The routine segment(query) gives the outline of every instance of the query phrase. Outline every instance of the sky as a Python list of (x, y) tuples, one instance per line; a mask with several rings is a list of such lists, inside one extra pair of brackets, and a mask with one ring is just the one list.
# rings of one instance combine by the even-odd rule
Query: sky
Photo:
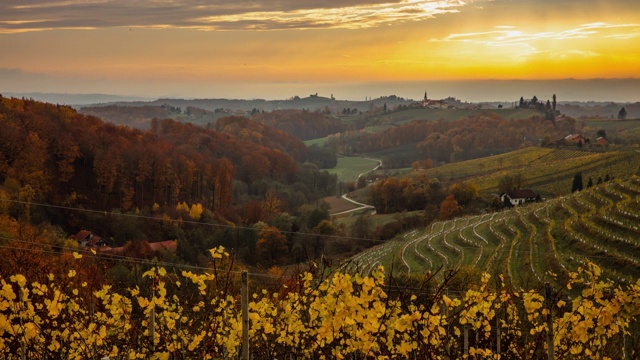
[(1, 0), (0, 5), (0, 92), (97, 93), (153, 97), (209, 98), (215, 97), (281, 99), (313, 93), (349, 100), (393, 94), (418, 99), (424, 90), (431, 89), (432, 98), (455, 96), (458, 90), (471, 100), (499, 100), (513, 94), (511, 86), (524, 80), (544, 81), (536, 84), (562, 83), (575, 90), (575, 97), (595, 95), (578, 95), (589, 79), (636, 79), (632, 81), (608, 83), (598, 95), (640, 101), (640, 0), (270, 0), (266, 1), (246, 0)]

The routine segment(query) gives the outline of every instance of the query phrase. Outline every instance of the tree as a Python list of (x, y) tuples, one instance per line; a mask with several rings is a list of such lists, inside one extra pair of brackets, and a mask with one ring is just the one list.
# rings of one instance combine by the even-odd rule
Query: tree
[(597, 132), (596, 136), (599, 137), (606, 138), (607, 134), (606, 135), (606, 130), (604, 129), (599, 129)]
[(622, 120), (626, 119), (627, 113), (626, 109), (623, 107), (622, 107), (619, 112), (618, 115), (618, 119)]
[(362, 175), (358, 177), (357, 183), (357, 187), (358, 189), (362, 189), (366, 187), (367, 183), (366, 176)]
[(448, 195), (441, 205), (440, 212), (440, 220), (446, 220), (451, 219), (460, 214), (461, 212), (461, 208), (453, 195)]
[(278, 215), (282, 212), (283, 201), (278, 197), (277, 193), (273, 190), (269, 190), (265, 195), (265, 199), (262, 206), (263, 212), (266, 218)]
[(464, 205), (468, 204), (473, 200), (477, 198), (478, 192), (478, 188), (474, 181), (468, 181), (466, 182), (453, 184), (450, 188), (449, 191), (455, 198), (459, 203)]
[(362, 239), (367, 239), (371, 238), (372, 234), (371, 227), (372, 229), (372, 221), (368, 215), (360, 215), (350, 227), (349, 230), (351, 237)]
[(504, 196), (502, 204), (503, 206), (503, 208), (509, 208), (513, 207), (513, 205), (510, 200), (508, 196)]
[(287, 240), (285, 236), (281, 234), (277, 228), (267, 225), (262, 228), (258, 234), (258, 240), (256, 244), (256, 252), (262, 265), (267, 266), (271, 266), (275, 264), (285, 257), (288, 253)]
[(502, 177), (499, 181), (499, 186), (498, 184), (499, 192), (502, 193), (514, 190), (524, 187), (525, 181), (524, 177), (520, 172), (515, 174), (509, 174)]
[(535, 108), (536, 104), (537, 106), (538, 100), (537, 96), (534, 95), (531, 100), (531, 103)]
[(580, 191), (583, 189), (583, 184), (582, 175), (581, 173), (577, 173), (574, 177), (571, 191), (573, 192)]
[(523, 108), (524, 106), (524, 99), (522, 96), (519, 101), (519, 108)]
[(591, 188), (593, 185), (593, 181), (592, 177), (589, 177), (588, 183), (587, 184), (587, 188)]
[(556, 98), (556, 94), (553, 94), (552, 99), (553, 100), (552, 103), (552, 108), (555, 116), (556, 111), (556, 107), (557, 103)]

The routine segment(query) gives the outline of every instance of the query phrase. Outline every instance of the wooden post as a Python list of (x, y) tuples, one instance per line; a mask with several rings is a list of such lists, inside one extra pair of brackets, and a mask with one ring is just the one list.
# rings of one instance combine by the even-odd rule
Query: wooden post
[(496, 311), (496, 354), (499, 355), (500, 355), (501, 351), (501, 335), (500, 318), (498, 314), (498, 311)]
[(248, 305), (248, 273), (245, 269), (242, 273), (242, 287), (241, 291), (242, 313), (242, 339), (243, 337), (242, 346), (242, 360), (249, 360), (249, 328)]
[(548, 329), (547, 334), (547, 344), (548, 360), (554, 360), (555, 355), (554, 352), (554, 343), (553, 320), (552, 313), (553, 307), (551, 295), (551, 287), (548, 281), (545, 284), (545, 300), (547, 304), (548, 313), (547, 318), (547, 325)]
[(156, 274), (152, 281), (152, 302), (153, 302), (150, 314), (149, 329), (151, 345), (151, 351), (155, 353), (155, 297), (155, 293), (159, 280)]
[(464, 331), (463, 329), (464, 335), (464, 355), (467, 356), (468, 356), (469, 351), (468, 336), (468, 326), (466, 325), (464, 325)]
[[(19, 296), (20, 306), (19, 304), (20, 309), (19, 314), (20, 326), (23, 330), (24, 328), (23, 319), (24, 299), (23, 294), (23, 290), (21, 287), (19, 290)], [(21, 346), (21, 358), (22, 360), (26, 360), (26, 338), (23, 332), (23, 340)]]

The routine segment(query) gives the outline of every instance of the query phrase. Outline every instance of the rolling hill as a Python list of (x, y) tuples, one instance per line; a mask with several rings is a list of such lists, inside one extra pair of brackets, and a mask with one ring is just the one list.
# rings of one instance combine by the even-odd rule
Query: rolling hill
[(415, 273), (434, 272), (440, 269), (458, 269), (462, 267), (470, 267), (493, 274), (502, 274), (514, 288), (535, 288), (548, 281), (560, 286), (566, 281), (569, 272), (581, 266), (588, 260), (600, 266), (605, 277), (621, 283), (633, 282), (640, 274), (640, 177), (633, 176), (627, 180), (615, 179), (576, 193), (499, 212), (459, 218), (449, 221), (433, 223), (428, 229), (416, 230), (398, 237), (392, 241), (373, 247), (355, 256), (342, 265), (342, 269), (349, 272), (367, 273), (380, 264), (396, 272)]

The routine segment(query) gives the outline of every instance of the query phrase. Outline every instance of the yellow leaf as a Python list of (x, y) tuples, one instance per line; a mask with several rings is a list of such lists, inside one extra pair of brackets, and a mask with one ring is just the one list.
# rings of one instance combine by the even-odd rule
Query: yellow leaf
[(76, 259), (78, 259), (82, 258), (82, 255), (77, 252), (73, 252), (73, 257)]
[(13, 282), (17, 283), (20, 287), (23, 287), (26, 283), (26, 277), (20, 274), (16, 274), (18, 275), (14, 275), (10, 276), (10, 280)]
[(170, 353), (168, 352), (164, 352), (160, 353), (155, 353), (156, 359), (161, 360), (168, 360), (170, 356)]

